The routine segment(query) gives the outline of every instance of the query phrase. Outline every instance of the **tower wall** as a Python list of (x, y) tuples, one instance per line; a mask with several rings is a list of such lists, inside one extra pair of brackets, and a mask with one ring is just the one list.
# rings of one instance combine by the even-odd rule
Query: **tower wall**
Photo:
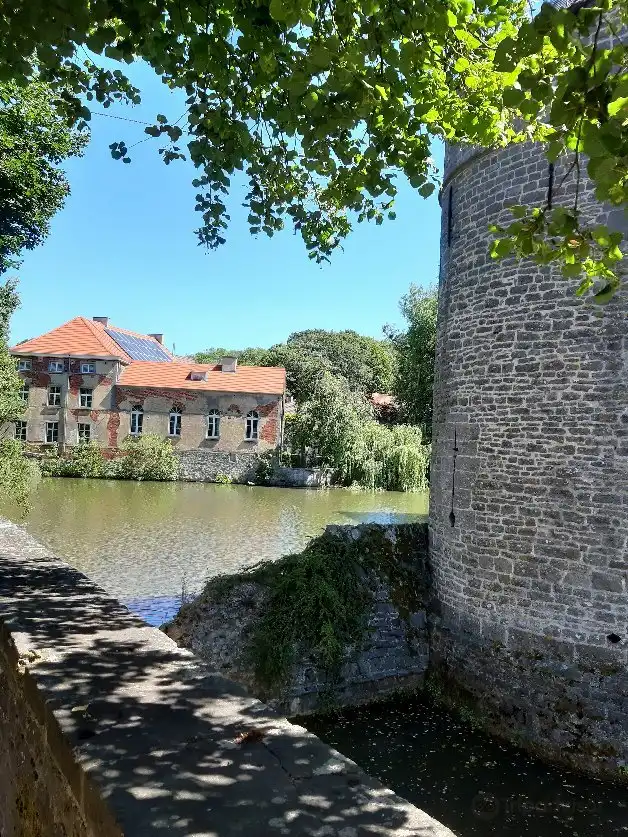
[[(513, 204), (542, 205), (548, 197), (549, 165), (540, 148), (521, 145), (491, 152), (456, 148), (448, 150), (442, 200), (441, 261), (430, 520), (431, 558), (439, 612), (433, 624), (434, 672), (448, 684), (443, 694), (473, 701), (487, 726), (549, 755), (598, 772), (620, 773), (628, 758), (628, 286), (603, 308), (574, 297), (575, 283), (561, 278), (559, 271), (512, 258), (500, 262), (490, 259), (488, 224), (511, 218), (505, 207)], [(581, 202), (591, 216), (617, 227), (619, 214), (595, 202), (589, 182), (581, 186)], [(575, 186), (565, 162), (554, 169), (554, 186), (566, 180), (553, 202), (568, 202)]]

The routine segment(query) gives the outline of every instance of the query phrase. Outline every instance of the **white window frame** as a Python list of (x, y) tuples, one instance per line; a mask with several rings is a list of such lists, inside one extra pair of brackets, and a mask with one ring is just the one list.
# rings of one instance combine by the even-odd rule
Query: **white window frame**
[(220, 420), (221, 418), (219, 410), (215, 409), (209, 411), (207, 425), (207, 439), (220, 439)]
[(259, 441), (259, 424), (260, 418), (258, 412), (253, 410), (248, 413), (246, 417), (246, 424), (245, 437), (247, 441)]
[(96, 370), (96, 366), (94, 362), (82, 362), (80, 367), (81, 371), (81, 374), (95, 374)]
[(142, 435), (143, 429), (143, 424), (144, 412), (142, 406), (137, 405), (132, 408), (130, 416), (130, 434), (137, 436)]
[(173, 407), (170, 412), (169, 417), (168, 435), (174, 438), (178, 438), (181, 436), (182, 422), (182, 409), (178, 407)]
[(27, 382), (23, 382), (22, 387), (19, 394), (20, 394), (21, 399), (24, 403), (28, 404), (29, 400), (30, 388), (30, 384)]
[(92, 409), (93, 403), (93, 390), (82, 386), (79, 390), (79, 407), (82, 409)]
[(17, 370), (21, 372), (26, 371), (30, 371), (32, 367), (32, 363), (30, 359), (19, 359), (17, 366)]
[[(45, 425), (45, 440), (46, 444), (57, 444), (59, 436), (59, 421), (47, 421)], [(53, 436), (57, 438), (48, 438)]]
[(14, 430), (14, 438), (19, 441), (26, 442), (27, 438), (27, 422), (23, 420), (16, 420)]
[[(91, 441), (91, 424), (83, 422), (79, 422), (77, 425), (77, 431), (78, 443), (83, 444)], [(87, 435), (85, 435), (85, 430), (86, 428)]]
[(50, 360), (48, 366), (48, 373), (63, 373), (65, 370), (64, 361), (56, 361)]
[(60, 407), (61, 403), (62, 389), (60, 385), (50, 385), (48, 389), (47, 406), (50, 407)]

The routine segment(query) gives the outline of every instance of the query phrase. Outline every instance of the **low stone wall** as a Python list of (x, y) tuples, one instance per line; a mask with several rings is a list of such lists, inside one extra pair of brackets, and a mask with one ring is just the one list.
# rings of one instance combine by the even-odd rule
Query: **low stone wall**
[(204, 482), (215, 482), (217, 475), (224, 475), (230, 478), (234, 483), (247, 483), (255, 480), (259, 455), (254, 453), (244, 453), (217, 451), (202, 449), (176, 451), (180, 466), (180, 479), (187, 481)]
[(323, 468), (294, 468), (281, 466), (275, 469), (273, 477), (271, 479), (271, 484), (280, 486), (291, 487), (318, 488), (328, 487), (331, 483), (331, 471)]
[(16, 526), (0, 520), (0, 834), (4, 837), (164, 837), (270, 835), (349, 837), (378, 833), (379, 837), (454, 837), (450, 831), (364, 774), (358, 767), (302, 728), (292, 724), (247, 694), (244, 688), (214, 672), (159, 631), (149, 627), (77, 571), (48, 554), (47, 550)]
[[(329, 677), (302, 648), (297, 653), (298, 661), (284, 687), (268, 693), (255, 678), (255, 667), (248, 650), (251, 637), (267, 609), (269, 589), (245, 573), (225, 584), (223, 579), (210, 583), (196, 600), (183, 607), (173, 622), (165, 627), (166, 632), (181, 645), (191, 649), (223, 674), (246, 685), (254, 693), (262, 696), (272, 705), (291, 715), (315, 711), (330, 700), (337, 704), (356, 704), (376, 696), (383, 696), (402, 689), (414, 688), (422, 684), (429, 660), (426, 608), (428, 585), (427, 556), (427, 526), (421, 523), (401, 525), (330, 526), (311, 546), (333, 538), (335, 547), (343, 541), (351, 544), (359, 555), (376, 557), (388, 566), (405, 569), (412, 590), (392, 589), (386, 573), (364, 569), (363, 586), (372, 602), (366, 621), (364, 640), (360, 646), (346, 648), (339, 676), (331, 682)], [(273, 566), (273, 572), (281, 572), (283, 558)]]

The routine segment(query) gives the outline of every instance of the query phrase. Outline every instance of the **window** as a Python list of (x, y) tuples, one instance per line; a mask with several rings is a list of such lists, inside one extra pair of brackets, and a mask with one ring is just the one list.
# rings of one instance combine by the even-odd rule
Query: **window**
[(247, 414), (246, 421), (246, 439), (251, 441), (258, 440), (259, 422), (259, 416), (256, 411), (252, 411)]
[(78, 440), (79, 444), (89, 442), (91, 437), (91, 428), (90, 424), (86, 423), (78, 423)]
[(219, 438), (220, 432), (220, 414), (218, 410), (211, 410), (208, 415), (208, 419), (207, 438), (211, 438), (215, 439)]
[(173, 406), (169, 418), (169, 436), (181, 436), (181, 408)]
[(18, 371), (31, 371), (31, 360), (21, 359), (18, 363), (17, 367)]
[(139, 405), (137, 405), (132, 408), (131, 414), (130, 431), (131, 435), (139, 435), (142, 433), (143, 423), (143, 408)]
[(92, 390), (88, 388), (80, 388), (79, 393), (79, 407), (84, 408), (91, 409), (92, 407), (93, 399)]
[(50, 360), (48, 366), (48, 371), (52, 373), (60, 373), (64, 372), (64, 362), (60, 361)]
[(192, 371), (190, 374), (190, 381), (207, 381), (207, 373), (200, 371)]
[(15, 429), (14, 438), (19, 441), (25, 442), (26, 440), (27, 423), (24, 421), (15, 421)]
[(52, 444), (58, 442), (58, 437), (59, 421), (51, 421), (46, 423), (46, 443)]
[(94, 362), (82, 362), (81, 365), (81, 374), (92, 374), (96, 371)]
[(48, 398), (47, 405), (53, 407), (61, 405), (61, 386), (50, 386), (48, 390)]
[(28, 403), (30, 386), (26, 383), (23, 383), (22, 387), (19, 393), (22, 401), (25, 403)]

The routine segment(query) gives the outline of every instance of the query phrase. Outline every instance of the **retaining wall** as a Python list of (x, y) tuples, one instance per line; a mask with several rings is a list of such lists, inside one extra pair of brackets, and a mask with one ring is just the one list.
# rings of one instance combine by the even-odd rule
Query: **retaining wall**
[[(382, 572), (372, 569), (365, 559), (361, 583), (373, 602), (366, 619), (365, 639), (359, 646), (346, 648), (339, 676), (332, 679), (300, 648), (297, 661), (286, 684), (269, 692), (255, 679), (255, 667), (248, 650), (250, 639), (259, 621), (265, 615), (269, 588), (245, 575), (234, 577), (234, 584), (225, 587), (221, 579), (209, 583), (201, 595), (183, 608), (165, 629), (168, 635), (206, 660), (216, 670), (244, 684), (254, 693), (262, 696), (274, 706), (291, 715), (316, 711), (333, 696), (333, 703), (353, 705), (379, 696), (422, 686), (429, 659), (429, 649), (426, 611), (429, 587), (427, 559), (427, 527), (424, 523), (399, 525), (328, 526), (324, 534), (309, 546), (329, 544), (335, 552), (346, 544), (351, 547), (351, 553), (374, 559), (374, 565), (381, 564)], [(398, 578), (393, 588), (385, 571), (393, 567)], [(274, 567), (281, 571), (282, 562), (280, 558)], [(354, 559), (347, 553), (346, 561)]]
[(0, 834), (4, 837), (192, 837), (234, 837), (244, 835), (291, 835), (295, 837), (357, 837), (376, 833), (382, 837), (454, 837), (448, 829), (362, 773), (356, 765), (248, 695), (244, 688), (214, 672), (158, 630), (149, 627), (82, 575), (51, 555), (20, 528), (0, 520)]

